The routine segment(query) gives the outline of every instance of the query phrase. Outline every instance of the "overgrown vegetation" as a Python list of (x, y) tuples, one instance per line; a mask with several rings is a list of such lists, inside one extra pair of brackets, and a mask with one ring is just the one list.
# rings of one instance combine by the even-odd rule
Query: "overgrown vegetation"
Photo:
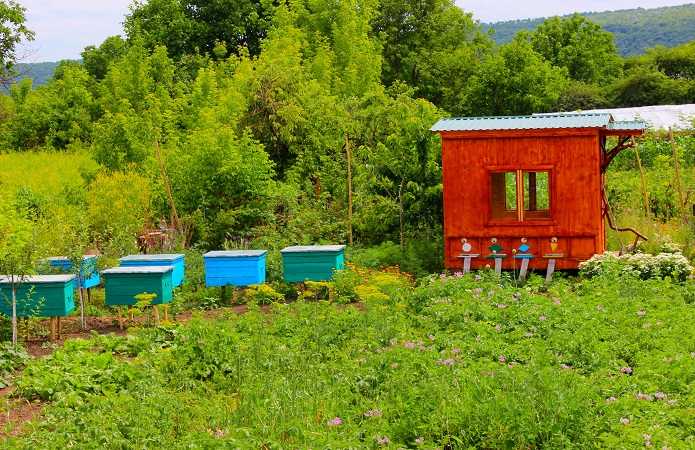
[(190, 447), (241, 448), (333, 448), (471, 448), (636, 448), (647, 444), (656, 448), (691, 448), (695, 427), (692, 417), (695, 343), (689, 332), (695, 286), (662, 279), (641, 280), (629, 274), (604, 271), (597, 280), (557, 280), (549, 285), (533, 274), (524, 284), (489, 272), (433, 276), (415, 284), (396, 270), (365, 272), (350, 267), (331, 284), (335, 297), (359, 301), (344, 308), (324, 299), (273, 305), (264, 313), (252, 299), (246, 314), (228, 313), (216, 320), (195, 318), (190, 323), (147, 328), (123, 337), (94, 336), (91, 340), (70, 340), (50, 357), (30, 363), (16, 383), (18, 396), (50, 400), (40, 421), (25, 425), (21, 434), (5, 442), (10, 447), (106, 446), (110, 448)]
[[(440, 139), (427, 131), (439, 116), (522, 113), (694, 100), (690, 44), (670, 50), (656, 48), (627, 62), (616, 55), (611, 35), (583, 17), (553, 18), (497, 47), (477, 22), (450, 2), (237, 2), (232, 10), (224, 0), (189, 9), (189, 1), (137, 2), (126, 21), (126, 34), (85, 49), (83, 64), (62, 62), (49, 84), (35, 88), (25, 79), (0, 98), (0, 268), (4, 274), (35, 272), (41, 257), (99, 252), (101, 265), (135, 252), (186, 252), (187, 279), (171, 301), (171, 315), (196, 310), (191, 323), (152, 325), (145, 306), (141, 329), (125, 336), (70, 341), (47, 358), (31, 362), (14, 384), (20, 397), (50, 402), (41, 418), (4, 443), (8, 448), (94, 446), (113, 448), (377, 448), (384, 446), (412, 448), (690, 448), (695, 430), (693, 393), (695, 346), (689, 324), (695, 295), (691, 274), (695, 141), (691, 130), (677, 130), (674, 142), (681, 174), (676, 178), (671, 140), (663, 132), (651, 131), (637, 142), (645, 175), (648, 213), (635, 157), (628, 150), (617, 156), (606, 175), (610, 213), (620, 227), (633, 226), (650, 238), (633, 249), (628, 233), (609, 233), (610, 249), (643, 252), (618, 259), (606, 254), (588, 262), (580, 279), (514, 281), (513, 274), (440, 274), (443, 256)], [(202, 253), (220, 249), (267, 249), (267, 284), (231, 291), (205, 287)], [(329, 282), (307, 283), (304, 287), (282, 282), (281, 249), (289, 245), (349, 243), (346, 269)], [(246, 303), (249, 312), (238, 316), (226, 309), (218, 320), (199, 317), (201, 311)], [(7, 347), (5, 376), (26, 362), (20, 347)], [(98, 293), (85, 307), (87, 315), (113, 315)], [(230, 19), (208, 24), (207, 18), (249, 12), (247, 25)]]

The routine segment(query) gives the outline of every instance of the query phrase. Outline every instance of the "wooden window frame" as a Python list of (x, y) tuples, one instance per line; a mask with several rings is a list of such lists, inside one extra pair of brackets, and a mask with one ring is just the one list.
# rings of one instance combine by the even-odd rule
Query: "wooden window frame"
[[(555, 165), (527, 165), (523, 166), (491, 166), (485, 167), (486, 173), (486, 193), (488, 209), (487, 215), (489, 225), (527, 225), (531, 224), (548, 225), (555, 224), (554, 220), (555, 174)], [(547, 216), (544, 209), (541, 216), (538, 211), (526, 211), (524, 207), (524, 173), (538, 173), (540, 172), (548, 173), (548, 200), (549, 204)], [(495, 193), (499, 192), (499, 188), (495, 189), (493, 177), (494, 173), (516, 173), (516, 209), (500, 211), (500, 208), (495, 206), (501, 204), (506, 206), (506, 199), (494, 198)]]

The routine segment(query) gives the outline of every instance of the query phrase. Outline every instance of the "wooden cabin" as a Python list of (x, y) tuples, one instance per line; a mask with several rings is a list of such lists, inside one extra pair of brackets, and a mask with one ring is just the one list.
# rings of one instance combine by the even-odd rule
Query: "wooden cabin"
[(633, 145), (632, 137), (644, 133), (645, 121), (614, 121), (609, 113), (576, 113), (523, 116), (448, 118), (439, 120), (429, 131), (442, 135), (442, 153), (445, 251), (445, 266), (450, 269), (495, 267), (498, 272), (502, 269), (548, 269), (577, 269), (579, 263), (606, 249), (606, 223), (605, 170), (615, 155)]

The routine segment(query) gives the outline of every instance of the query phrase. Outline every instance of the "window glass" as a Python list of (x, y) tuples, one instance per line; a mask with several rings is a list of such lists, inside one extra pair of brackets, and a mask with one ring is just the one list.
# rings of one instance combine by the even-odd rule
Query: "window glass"
[(528, 211), (549, 210), (549, 191), (548, 172), (524, 172), (524, 209)]
[[(550, 218), (550, 171), (531, 171), (515, 170), (517, 171), (495, 172), (490, 173), (491, 186), (492, 214), (493, 219), (503, 218), (508, 219), (515, 219), (519, 221), (542, 218)], [(523, 209), (519, 209), (523, 203)]]
[(516, 188), (516, 172), (504, 172), (505, 182), (505, 196), (506, 200), (505, 203), (507, 211), (514, 211), (517, 209)]

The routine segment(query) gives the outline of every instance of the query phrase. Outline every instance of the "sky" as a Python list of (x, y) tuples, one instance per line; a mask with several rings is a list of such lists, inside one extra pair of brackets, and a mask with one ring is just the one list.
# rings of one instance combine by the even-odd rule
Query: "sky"
[[(57, 61), (64, 59), (78, 59), (84, 48), (90, 45), (99, 46), (108, 36), (123, 35), (122, 23), (133, 0), (17, 0), (26, 10), (26, 25), (36, 33), (35, 40), (23, 44), (18, 53), (27, 53), (22, 62), (34, 62)], [(621, 10), (641, 7), (645, 9), (691, 3), (695, 0), (584, 0), (580, 3), (575, 0), (455, 0), (457, 5), (467, 12), (473, 13), (473, 18), (482, 22), (491, 22), (546, 17), (569, 14), (576, 12), (597, 12)]]

